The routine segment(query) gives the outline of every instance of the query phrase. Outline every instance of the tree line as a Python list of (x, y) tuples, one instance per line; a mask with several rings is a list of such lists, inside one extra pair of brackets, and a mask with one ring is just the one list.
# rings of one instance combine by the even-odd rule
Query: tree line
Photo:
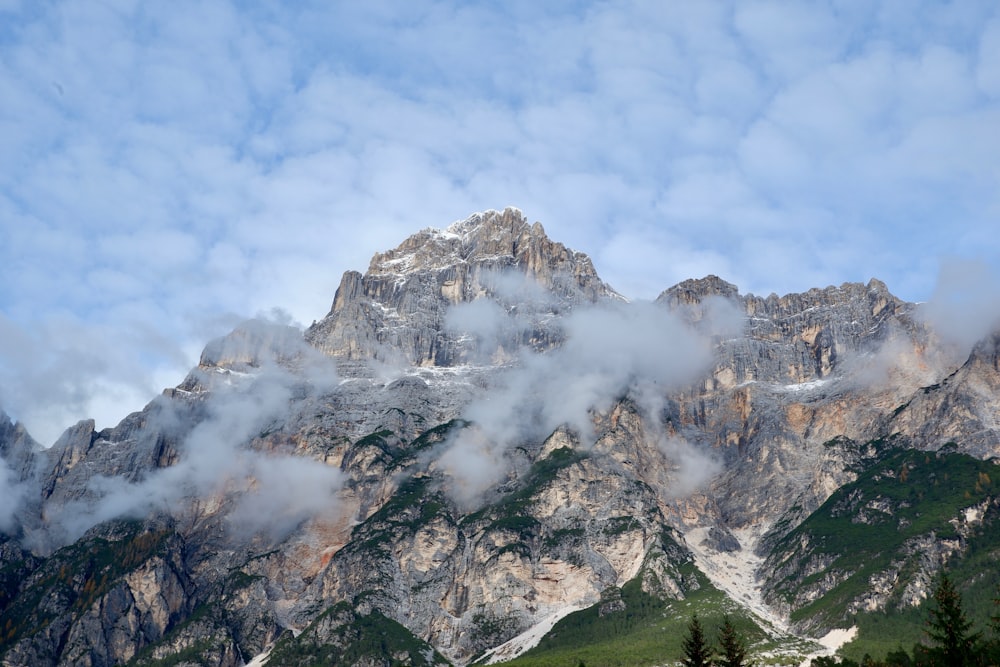
[(745, 641), (734, 627), (729, 616), (724, 616), (718, 637), (719, 645), (717, 649), (708, 641), (698, 616), (694, 613), (688, 627), (688, 632), (682, 643), (684, 655), (682, 662), (685, 667), (745, 667), (749, 665)]
[[(811, 667), (991, 667), (1000, 665), (1000, 611), (990, 617), (988, 636), (977, 630), (963, 609), (961, 595), (955, 588), (946, 571), (939, 575), (934, 591), (925, 629), (927, 641), (915, 646), (911, 655), (901, 647), (879, 660), (866, 655), (861, 664), (846, 658), (821, 657), (813, 659)], [(728, 616), (724, 617), (718, 636), (718, 647), (714, 647), (708, 640), (696, 613), (689, 622), (687, 633), (682, 643), (683, 655), (681, 662), (686, 667), (750, 667), (746, 644), (732, 624)], [(995, 602), (1000, 610), (1000, 592)]]

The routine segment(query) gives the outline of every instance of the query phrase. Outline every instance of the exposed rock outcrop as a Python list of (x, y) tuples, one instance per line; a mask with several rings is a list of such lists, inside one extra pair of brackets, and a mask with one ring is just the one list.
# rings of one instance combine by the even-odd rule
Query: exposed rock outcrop
[[(548, 239), (540, 223), (529, 224), (520, 211), (512, 208), (476, 214), (443, 230), (426, 229), (410, 237), (394, 250), (374, 255), (367, 273), (345, 272), (329, 314), (306, 331), (306, 340), (325, 353), (343, 359), (375, 359), (404, 362), (419, 366), (452, 366), (465, 363), (499, 361), (512, 357), (522, 345), (543, 350), (559, 342), (561, 333), (551, 320), (578, 304), (620, 297), (598, 278), (589, 257)], [(445, 321), (450, 306), (472, 303), (481, 298), (483, 308), (468, 312), (465, 321)]]

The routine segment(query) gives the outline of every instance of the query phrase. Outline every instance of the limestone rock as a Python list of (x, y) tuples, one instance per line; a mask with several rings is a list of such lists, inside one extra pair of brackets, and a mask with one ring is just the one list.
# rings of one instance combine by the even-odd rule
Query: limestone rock
[[(618, 587), (637, 578), (647, 594), (679, 600), (699, 585), (683, 534), (698, 536), (691, 549), (766, 562), (759, 575), (812, 583), (788, 593), (796, 606), (818, 599), (847, 578), (795, 528), (893, 445), (936, 451), (945, 446), (983, 459), (997, 455), (1000, 415), (1000, 338), (989, 337), (964, 361), (947, 357), (912, 305), (896, 298), (877, 280), (766, 298), (740, 294), (737, 287), (713, 275), (664, 290), (657, 302), (706, 338), (715, 356), (707, 374), (681, 389), (627, 387), (590, 416), (586, 438), (567, 425), (519, 439), (495, 455), (502, 472), (472, 508), (454, 500), (438, 461), (454, 433), (470, 427), (467, 405), (490, 395), (525, 350), (544, 355), (564, 342), (563, 317), (583, 307), (622, 299), (599, 279), (588, 257), (549, 240), (541, 226), (511, 209), (478, 214), (442, 230), (426, 229), (374, 258), (365, 274), (345, 272), (328, 314), (303, 334), (286, 325), (253, 321), (210, 343), (189, 377), (116, 426), (98, 432), (91, 420), (73, 426), (50, 450), (42, 450), (19, 428), (0, 418), (0, 454), (10, 478), (30, 489), (12, 532), (0, 537), (0, 614), (32, 622), (37, 632), (18, 625), (0, 641), (3, 664), (109, 664), (193, 655), (201, 664), (239, 665), (291, 630), (306, 637), (295, 647), (321, 653), (360, 640), (366, 622), (384, 617), (459, 664), (567, 610), (597, 604), (612, 614), (622, 601)], [(135, 487), (190, 457), (191, 435), (213, 423), (228, 400), (240, 418), (226, 423), (240, 438), (221, 449), (228, 458), (294, 457), (336, 470), (340, 484), (326, 507), (273, 533), (234, 526), (235, 508), (261, 484), (259, 471), (242, 472), (129, 523), (86, 524), (87, 513), (113, 489)], [(870, 595), (853, 601), (854, 609), (879, 608), (891, 600), (920, 598), (923, 579), (901, 581), (895, 564), (873, 576)], [(961, 553), (964, 535), (953, 544), (922, 535), (909, 546), (934, 554)], [(277, 389), (262, 419), (250, 389)], [(125, 555), (136, 535), (156, 535), (155, 547)], [(886, 509), (875, 500), (856, 515), (874, 522)], [(114, 553), (123, 567), (97, 566), (96, 553)], [(783, 604), (773, 582), (764, 581), (769, 601)], [(199, 447), (222, 447), (218, 441), (201, 439)]]
[[(543, 350), (559, 342), (561, 333), (547, 321), (579, 304), (620, 297), (599, 279), (588, 256), (549, 240), (539, 222), (530, 225), (519, 210), (510, 208), (475, 215), (444, 230), (426, 229), (410, 237), (394, 250), (374, 255), (367, 273), (345, 272), (329, 314), (306, 332), (306, 340), (328, 355), (346, 359), (402, 360), (416, 366), (449, 366), (485, 360), (504, 360), (524, 344)], [(469, 330), (460, 323), (446, 327), (448, 308), (477, 301), (485, 299), (482, 312), (469, 314), (480, 321)]]

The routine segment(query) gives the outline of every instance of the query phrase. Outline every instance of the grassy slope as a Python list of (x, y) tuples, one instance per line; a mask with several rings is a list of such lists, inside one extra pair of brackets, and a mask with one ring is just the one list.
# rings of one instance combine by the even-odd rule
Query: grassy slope
[[(705, 576), (690, 562), (678, 568), (687, 579), (697, 581), (699, 587), (682, 600), (663, 600), (642, 592), (639, 577), (622, 586), (621, 596), (626, 605), (626, 609), (600, 616), (598, 605), (573, 613), (562, 619), (538, 645), (518, 658), (502, 664), (514, 667), (578, 667), (580, 663), (613, 667), (635, 667), (673, 663), (682, 658), (681, 644), (693, 613), (698, 615), (710, 641), (715, 643), (717, 631), (724, 615), (729, 614), (733, 623), (755, 652), (772, 651), (789, 642), (771, 638), (747, 613), (711, 584)], [(798, 664), (793, 658), (785, 658), (787, 664)], [(771, 664), (783, 662), (780, 658), (775, 658)]]
[[(968, 617), (985, 636), (989, 634), (989, 617), (1000, 613), (1000, 609), (994, 601), (1000, 596), (1000, 508), (994, 506), (987, 511), (983, 521), (969, 538), (968, 549), (964, 554), (953, 557), (947, 566), (953, 583), (962, 595), (964, 609)], [(859, 630), (858, 637), (840, 651), (845, 656), (859, 661), (866, 653), (877, 658), (883, 656), (888, 652), (901, 647), (911, 654), (914, 644), (927, 638), (924, 631), (929, 617), (930, 603), (926, 602), (918, 607), (859, 615), (856, 620)]]
[[(920, 536), (934, 534), (939, 538), (956, 539), (959, 533), (951, 522), (963, 510), (996, 495), (999, 486), (992, 481), (1000, 472), (995, 465), (962, 454), (896, 450), (862, 472), (856, 481), (837, 490), (824, 504), (784, 538), (781, 544), (793, 558), (803, 558), (794, 545), (808, 542), (811, 554), (832, 558), (832, 563), (822, 571), (800, 582), (807, 584), (832, 572), (845, 574), (843, 580), (824, 596), (794, 611), (793, 620), (819, 618), (829, 625), (838, 625), (851, 620), (845, 614), (847, 605), (868, 591), (870, 577), (896, 564), (901, 565), (901, 577), (912, 574), (920, 554), (905, 555), (904, 550), (907, 541)], [(800, 583), (792, 577), (781, 585), (791, 595)], [(881, 512), (877, 506), (892, 506), (892, 513)]]
[[(793, 546), (808, 541), (810, 553), (831, 558), (833, 563), (812, 578), (832, 572), (852, 573), (825, 595), (792, 613), (793, 620), (820, 618), (832, 625), (856, 624), (859, 629), (857, 638), (841, 650), (841, 654), (859, 661), (865, 654), (880, 658), (900, 647), (911, 653), (915, 643), (923, 639), (928, 607), (898, 609), (900, 591), (916, 573), (921, 553), (906, 554), (906, 542), (920, 536), (933, 535), (940, 539), (960, 539), (955, 519), (964, 510), (996, 497), (1000, 491), (1000, 469), (994, 464), (959, 453), (891, 450), (861, 472), (856, 481), (841, 488), (782, 541), (787, 551), (799, 559), (804, 555)], [(985, 631), (987, 617), (997, 612), (993, 602), (1000, 584), (1000, 510), (992, 505), (968, 537), (968, 550), (948, 563), (953, 581), (963, 594), (969, 616)], [(846, 614), (847, 605), (869, 590), (871, 576), (896, 565), (900, 569), (897, 595), (890, 597), (887, 611)], [(785, 584), (790, 596), (796, 585), (791, 577)], [(891, 514), (879, 510), (891, 506)]]

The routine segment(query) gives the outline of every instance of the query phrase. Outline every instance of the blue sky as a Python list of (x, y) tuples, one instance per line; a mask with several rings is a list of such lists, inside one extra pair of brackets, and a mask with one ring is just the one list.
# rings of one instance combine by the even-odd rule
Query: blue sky
[[(591, 255), (601, 276), (628, 297), (651, 298), (682, 279), (714, 273), (755, 294), (786, 293), (878, 277), (905, 300), (929, 300), (944, 265), (956, 284), (975, 279), (995, 288), (1000, 251), (1000, 17), (996, 2), (480, 2), (171, 2), (0, 0), (0, 405), (46, 443), (73, 421), (91, 415), (106, 427), (182, 378), (206, 342), (248, 316), (270, 312), (304, 326), (326, 314), (343, 270), (366, 268), (370, 257), (424, 226), (443, 227), (476, 211), (514, 205), (543, 224), (552, 238)], [(995, 304), (991, 290), (975, 304)]]

